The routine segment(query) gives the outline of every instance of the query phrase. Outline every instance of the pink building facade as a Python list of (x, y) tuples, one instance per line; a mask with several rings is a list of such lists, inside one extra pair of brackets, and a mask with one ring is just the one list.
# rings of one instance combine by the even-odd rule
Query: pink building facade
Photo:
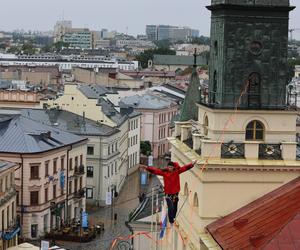
[(168, 154), (170, 150), (170, 146), (168, 142), (167, 138), (171, 136), (173, 131), (170, 127), (173, 117), (177, 114), (178, 110), (178, 104), (173, 104), (166, 108), (157, 110), (147, 109), (142, 109), (138, 111), (142, 113), (141, 124), (141, 141), (150, 141), (152, 148), (152, 154), (155, 159), (162, 157), (166, 154)]

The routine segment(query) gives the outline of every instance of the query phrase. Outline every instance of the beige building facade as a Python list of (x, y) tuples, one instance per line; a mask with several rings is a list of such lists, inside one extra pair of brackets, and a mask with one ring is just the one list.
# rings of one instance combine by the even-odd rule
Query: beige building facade
[(0, 249), (4, 250), (10, 247), (18, 245), (18, 234), (20, 230), (19, 223), (17, 219), (17, 212), (16, 214), (17, 209), (15, 183), (15, 170), (16, 164), (0, 160), (0, 225), (1, 231), (0, 229), (1, 236), (0, 245)]

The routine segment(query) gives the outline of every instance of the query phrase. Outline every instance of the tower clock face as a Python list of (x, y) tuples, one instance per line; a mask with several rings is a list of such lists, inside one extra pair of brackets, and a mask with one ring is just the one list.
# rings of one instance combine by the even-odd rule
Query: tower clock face
[(261, 42), (257, 41), (252, 41), (249, 46), (249, 52), (250, 50), (251, 54), (256, 55), (260, 55), (262, 51), (262, 47), (263, 47)]

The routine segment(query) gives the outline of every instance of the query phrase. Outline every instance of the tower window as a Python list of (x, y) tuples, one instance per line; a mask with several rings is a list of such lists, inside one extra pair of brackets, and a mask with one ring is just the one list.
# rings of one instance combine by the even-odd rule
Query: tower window
[(184, 195), (187, 196), (188, 196), (189, 192), (188, 188), (188, 184), (186, 183), (185, 182), (184, 191)]
[(208, 129), (209, 123), (208, 118), (206, 115), (204, 119), (203, 131), (205, 136), (209, 135), (208, 134)]
[(260, 121), (254, 120), (249, 123), (246, 128), (246, 140), (263, 140), (264, 138), (264, 127), (262, 123)]
[(214, 53), (216, 57), (218, 54), (218, 43), (216, 40), (214, 43)]
[(198, 207), (199, 206), (198, 197), (197, 193), (194, 194), (193, 205), (194, 207)]

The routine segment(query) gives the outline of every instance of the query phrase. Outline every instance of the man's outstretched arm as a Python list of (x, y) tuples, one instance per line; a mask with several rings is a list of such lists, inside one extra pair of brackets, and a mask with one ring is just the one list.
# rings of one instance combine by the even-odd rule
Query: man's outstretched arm
[(150, 167), (143, 165), (141, 165), (140, 168), (146, 170), (151, 173), (157, 175), (163, 176), (164, 174), (164, 172), (160, 169), (154, 167)]
[(195, 161), (194, 161), (190, 163), (185, 165), (179, 169), (179, 174), (180, 174), (194, 167), (198, 162), (196, 159)]

